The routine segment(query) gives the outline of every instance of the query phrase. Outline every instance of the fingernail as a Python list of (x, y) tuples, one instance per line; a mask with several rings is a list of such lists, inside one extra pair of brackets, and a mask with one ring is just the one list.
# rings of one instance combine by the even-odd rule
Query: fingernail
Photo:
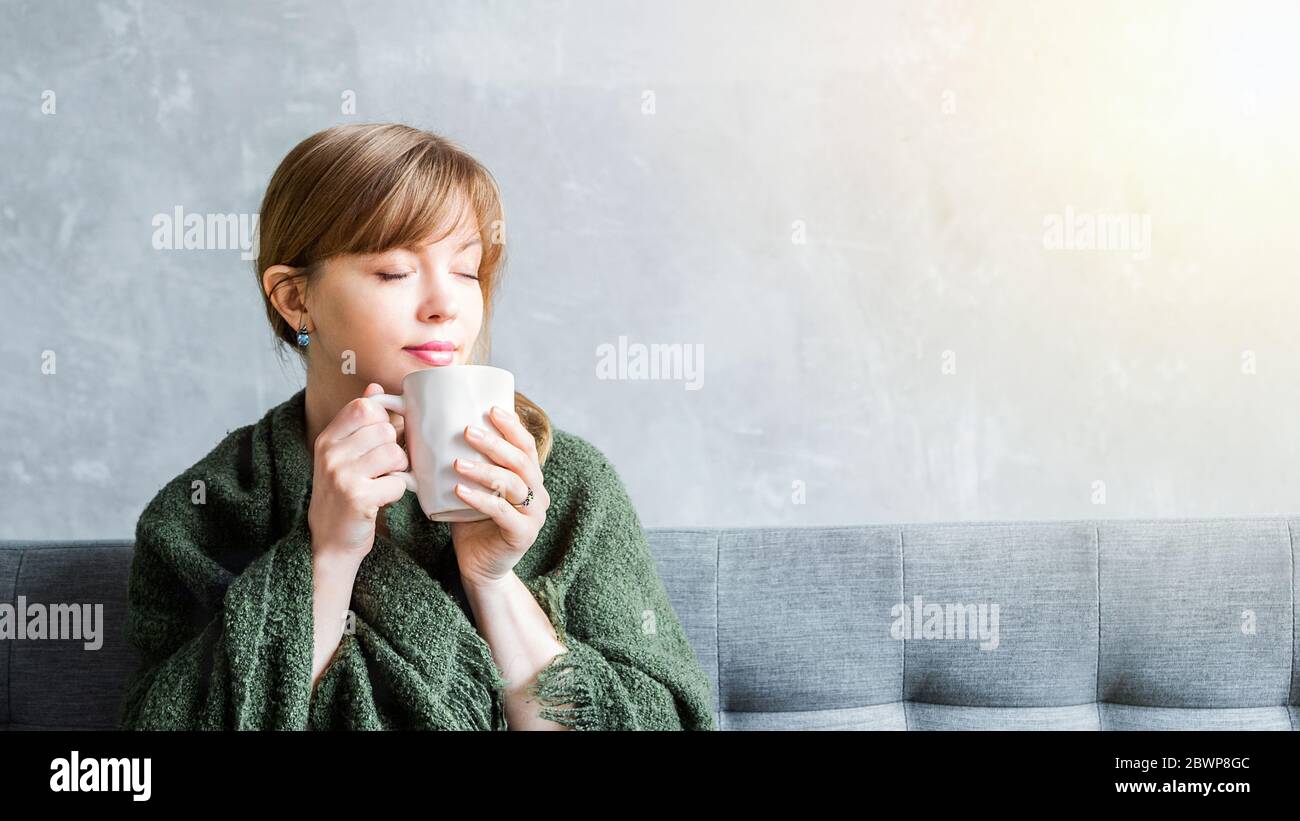
[(499, 417), (505, 419), (511, 418), (514, 415), (509, 412), (503, 408), (499, 406), (494, 406), (493, 409), (494, 413)]
[(482, 439), (484, 434), (482, 430), (475, 426), (470, 426), (468, 435), (472, 439)]
[(471, 469), (476, 465), (471, 461), (458, 458), (456, 461), (459, 468), (464, 469)]

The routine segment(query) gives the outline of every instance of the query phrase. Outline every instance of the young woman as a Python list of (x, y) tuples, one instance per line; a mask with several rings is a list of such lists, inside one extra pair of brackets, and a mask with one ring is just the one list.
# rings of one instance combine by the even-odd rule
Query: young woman
[(123, 728), (298, 729), (714, 729), (712, 691), (665, 593), (635, 511), (615, 470), (594, 445), (551, 425), (546, 413), (522, 394), (492, 414), (493, 429), (464, 431), (483, 459), (454, 465), (459, 474), (496, 494), (459, 487), (460, 498), (490, 518), (466, 523), (428, 522), (398, 472), (408, 469), (401, 418), (368, 399), (378, 393), (400, 393), (403, 377), (416, 369), (488, 362), (490, 314), (504, 259), (503, 211), (494, 179), (478, 162), (445, 138), (398, 123), (331, 127), (304, 140), (285, 157), (270, 181), (260, 212), (258, 280), (274, 335), (303, 358), (307, 386), (257, 421), (231, 432), (207, 455), (161, 489), (139, 517), (129, 591), (128, 636), (142, 658), (121, 705)]

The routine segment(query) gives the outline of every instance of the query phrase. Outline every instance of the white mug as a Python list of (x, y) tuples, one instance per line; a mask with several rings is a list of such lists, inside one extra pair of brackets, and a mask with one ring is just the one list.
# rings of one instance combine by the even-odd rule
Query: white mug
[(403, 416), (405, 441), (410, 463), (410, 471), (389, 473), (403, 477), (411, 491), (416, 493), (422, 510), (431, 521), (466, 522), (489, 519), (488, 515), (468, 505), (454, 492), (457, 483), (492, 492), (455, 470), (454, 459), (459, 458), (478, 463), (490, 462), (490, 458), (476, 449), (465, 439), (465, 426), (473, 424), (491, 433), (500, 433), (488, 414), (494, 404), (512, 412), (515, 408), (514, 375), (508, 370), (488, 365), (446, 365), (412, 371), (402, 381), (402, 395), (381, 394), (369, 397), (388, 410)]

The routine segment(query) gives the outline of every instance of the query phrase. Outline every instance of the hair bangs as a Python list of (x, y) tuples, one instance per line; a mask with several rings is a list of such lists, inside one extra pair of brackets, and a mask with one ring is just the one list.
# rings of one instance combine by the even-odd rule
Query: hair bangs
[(467, 221), (484, 240), (484, 261), (487, 261), (492, 231), (500, 219), (501, 204), (495, 183), (483, 168), (465, 156), (430, 143), (406, 154), (398, 162), (375, 177), (370, 197), (361, 196), (360, 201), (379, 199), (373, 206), (352, 213), (365, 217), (353, 226), (335, 225), (333, 230), (340, 239), (337, 253), (367, 254), (443, 240)]

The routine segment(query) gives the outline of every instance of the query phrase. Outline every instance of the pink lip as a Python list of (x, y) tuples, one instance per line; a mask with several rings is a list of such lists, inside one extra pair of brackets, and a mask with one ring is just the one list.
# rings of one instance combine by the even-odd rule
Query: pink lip
[(405, 350), (421, 350), (444, 351), (454, 351), (455, 345), (453, 342), (440, 340), (433, 340), (422, 344), (413, 346), (408, 346)]
[(454, 351), (448, 351), (424, 350), (409, 348), (403, 349), (420, 360), (424, 363), (437, 366), (451, 364), (454, 357)]

